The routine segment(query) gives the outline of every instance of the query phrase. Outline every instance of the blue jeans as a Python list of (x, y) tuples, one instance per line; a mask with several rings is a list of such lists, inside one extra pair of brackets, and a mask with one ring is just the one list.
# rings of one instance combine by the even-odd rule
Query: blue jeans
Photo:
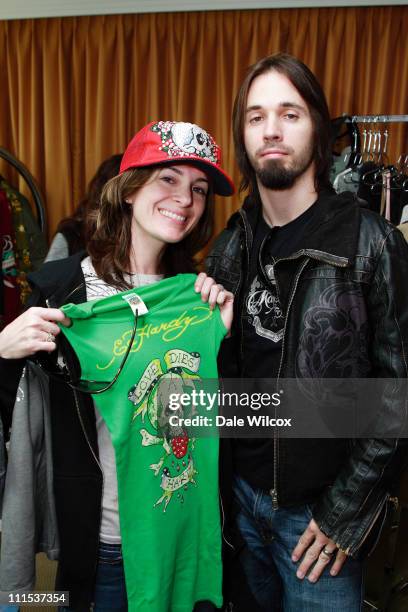
[[(96, 578), (94, 598), (94, 604), (92, 608), (92, 612), (127, 612), (128, 608), (121, 545), (101, 543), (99, 547), (99, 554)], [(210, 602), (198, 602), (194, 608), (194, 612), (210, 612), (217, 610)], [(69, 612), (70, 608), (63, 607), (59, 609), (62, 612)]]
[(101, 542), (99, 548), (99, 554), (95, 585), (94, 602), (93, 612), (127, 612), (127, 599), (121, 545), (117, 544), (109, 544)]
[(240, 509), (236, 519), (236, 525), (246, 545), (240, 553), (240, 562), (252, 594), (261, 609), (266, 612), (333, 612), (358, 612), (362, 611), (363, 591), (363, 579), (362, 562), (348, 558), (337, 576), (333, 577), (329, 573), (331, 562), (325, 569), (317, 583), (310, 583), (305, 577), (302, 581), (296, 577), (296, 570), (300, 562), (294, 563), (291, 559), (292, 551), (313, 516), (309, 505), (303, 505), (288, 509), (280, 508), (275, 511), (272, 507), (272, 499), (265, 491), (253, 489), (243, 478), (236, 477), (234, 484), (234, 493)]
[[(121, 545), (119, 544), (109, 544), (101, 542), (99, 546), (99, 552), (95, 586), (93, 612), (127, 612), (127, 597), (125, 583)], [(62, 612), (70, 612), (71, 608), (64, 607), (59, 609)]]

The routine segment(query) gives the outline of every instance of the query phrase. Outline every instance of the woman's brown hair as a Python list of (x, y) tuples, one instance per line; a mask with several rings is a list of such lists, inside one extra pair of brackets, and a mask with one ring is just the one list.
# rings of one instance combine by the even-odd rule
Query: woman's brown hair
[[(97, 275), (108, 284), (122, 290), (131, 288), (124, 275), (130, 271), (131, 228), (133, 209), (125, 200), (148, 182), (158, 167), (153, 166), (145, 168), (134, 168), (126, 171), (107, 182), (102, 191), (100, 206), (97, 215), (96, 229), (88, 244), (88, 250)], [(190, 234), (181, 241), (174, 244), (168, 244), (160, 263), (158, 271), (166, 276), (172, 276), (179, 273), (195, 272), (197, 264), (194, 257), (208, 242), (213, 232), (214, 218), (214, 208), (213, 195), (211, 189), (207, 195), (206, 205), (202, 216)]]
[(94, 223), (97, 215), (95, 212), (98, 208), (103, 187), (107, 181), (119, 173), (122, 154), (115, 154), (103, 161), (98, 168), (95, 174), (89, 183), (87, 188), (87, 192), (72, 215), (61, 220), (56, 230), (56, 233), (62, 233), (67, 240), (69, 256), (85, 248), (89, 237), (93, 234), (95, 227)]

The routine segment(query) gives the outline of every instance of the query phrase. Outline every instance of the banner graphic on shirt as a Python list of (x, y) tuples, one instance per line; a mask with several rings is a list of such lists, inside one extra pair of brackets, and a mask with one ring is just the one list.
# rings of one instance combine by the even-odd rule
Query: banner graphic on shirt
[(187, 430), (182, 426), (170, 424), (170, 416), (183, 417), (183, 408), (170, 408), (170, 396), (174, 394), (181, 395), (196, 388), (195, 381), (199, 381), (200, 354), (179, 349), (171, 349), (163, 355), (164, 369), (160, 358), (155, 358), (149, 362), (138, 381), (128, 392), (128, 399), (135, 405), (133, 421), (146, 426), (140, 428), (141, 447), (161, 446), (161, 455), (158, 462), (150, 465), (156, 477), (160, 475), (160, 486), (162, 494), (153, 506), (163, 505), (164, 512), (175, 492), (180, 503), (184, 503), (184, 492), (188, 491), (188, 485), (197, 485), (194, 478), (197, 473), (193, 455), (195, 439), (189, 437)]

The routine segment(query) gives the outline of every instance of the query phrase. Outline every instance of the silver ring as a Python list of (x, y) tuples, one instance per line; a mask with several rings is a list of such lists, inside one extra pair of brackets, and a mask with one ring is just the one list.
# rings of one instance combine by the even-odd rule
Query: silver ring
[(55, 336), (50, 332), (48, 332), (46, 338), (45, 342), (54, 342), (55, 340)]
[(335, 551), (336, 550), (331, 551), (327, 550), (326, 546), (321, 552), (326, 556), (329, 558), (331, 558), (333, 555)]

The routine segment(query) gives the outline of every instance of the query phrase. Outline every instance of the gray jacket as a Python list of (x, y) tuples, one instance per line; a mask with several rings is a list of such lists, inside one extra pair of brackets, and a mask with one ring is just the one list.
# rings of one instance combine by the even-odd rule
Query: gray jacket
[(0, 592), (15, 591), (32, 591), (35, 583), (35, 556), (37, 552), (45, 552), (49, 559), (56, 560), (59, 554), (59, 544), (53, 490), (52, 455), (50, 428), (50, 410), (48, 390), (48, 379), (38, 366), (28, 361), (19, 384), (13, 415), (8, 461), (3, 501), (0, 570)]

